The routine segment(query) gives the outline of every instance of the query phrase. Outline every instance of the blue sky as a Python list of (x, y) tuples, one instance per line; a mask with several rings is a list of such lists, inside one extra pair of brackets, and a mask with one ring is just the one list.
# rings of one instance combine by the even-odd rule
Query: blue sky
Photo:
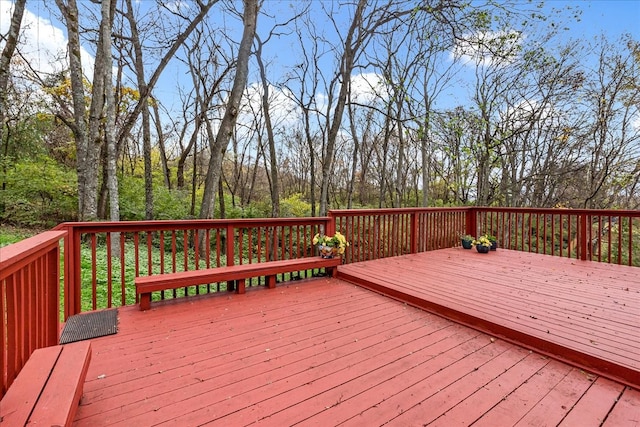
[[(605, 34), (611, 40), (616, 40), (622, 33), (631, 33), (636, 40), (640, 40), (640, 0), (601, 0), (583, 1), (547, 0), (544, 10), (565, 9), (582, 10), (579, 21), (571, 18), (571, 13), (567, 14), (563, 23), (569, 29), (563, 32), (563, 38), (570, 38), (588, 41), (601, 34)], [(55, 4), (51, 1), (45, 4), (44, 0), (28, 0), (27, 5), (28, 12), (23, 23), (27, 45), (22, 50), (27, 57), (34, 58), (36, 67), (45, 71), (59, 71), (64, 65), (55, 66), (50, 58), (49, 52), (53, 52), (58, 56), (66, 51), (66, 32), (60, 23), (56, 22), (49, 9), (57, 11)], [(271, 77), (275, 82), (281, 79), (281, 67), (294, 63), (297, 59), (291, 52), (291, 39), (266, 46), (272, 50), (265, 52), (265, 61), (270, 62)], [(184, 78), (184, 71), (168, 69), (160, 84), (156, 89), (156, 94), (169, 98), (176, 98), (176, 79)], [(265, 5), (278, 19), (283, 20), (291, 13), (290, 4), (300, 5), (286, 0), (280, 1), (268, 0)], [(0, 0), (0, 32), (6, 33), (10, 17), (11, 0)], [(268, 18), (261, 16), (258, 21), (260, 34), (265, 35), (271, 25)], [(93, 62), (90, 53), (84, 53), (85, 70), (90, 70)], [(213, 20), (220, 19), (220, 12), (214, 9), (211, 14)], [(319, 0), (311, 0), (313, 8), (320, 6)], [(537, 3), (522, 2), (530, 8)], [(317, 13), (318, 19), (321, 25), (322, 13)], [(255, 69), (249, 79), (256, 79)], [(226, 20), (227, 25), (233, 20)]]
[(607, 0), (585, 1), (552, 1), (547, 2), (549, 5), (560, 4), (566, 4), (580, 7), (583, 11), (581, 22), (572, 24), (573, 28), (571, 32), (577, 37), (588, 37), (601, 31), (613, 36), (628, 32), (634, 35), (635, 39), (640, 39), (640, 0)]
[[(603, 32), (613, 38), (625, 32), (631, 33), (636, 39), (640, 40), (640, 0), (547, 0), (545, 4), (545, 9), (549, 10), (553, 8), (559, 9), (567, 7), (582, 10), (581, 21), (566, 21), (569, 30), (566, 34), (579, 39), (589, 39)], [(54, 17), (48, 11), (49, 7), (56, 10), (56, 6), (50, 0), (46, 6), (44, 0), (28, 0), (27, 9), (32, 15), (26, 17), (30, 22), (31, 42), (37, 42), (45, 46), (59, 42), (58, 36), (52, 37), (48, 27), (52, 24), (59, 29), (63, 29), (60, 23), (53, 21)], [(9, 23), (12, 0), (0, 0), (0, 31), (5, 34)], [(287, 10), (289, 2), (285, 0), (277, 7), (272, 7), (278, 2), (269, 0), (268, 8), (278, 10), (277, 15)], [(259, 26), (268, 25), (266, 20), (262, 15), (259, 19)], [(62, 31), (62, 35), (66, 37), (66, 31)], [(35, 20), (38, 16), (43, 20)], [(310, 0), (315, 3), (320, 0)], [(37, 40), (32, 39), (37, 36)]]

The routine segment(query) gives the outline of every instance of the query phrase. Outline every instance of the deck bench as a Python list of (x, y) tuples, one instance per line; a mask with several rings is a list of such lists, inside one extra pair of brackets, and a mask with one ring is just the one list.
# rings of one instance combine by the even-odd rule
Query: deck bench
[(91, 357), (91, 346), (90, 341), (81, 341), (73, 343), (42, 348), (34, 351), (0, 402), (0, 426), (22, 426), (26, 425), (59, 426), (72, 426), (83, 391), (83, 387)]
[(323, 258), (319, 257), (311, 257), (254, 263), (187, 271), (146, 276), (140, 276), (135, 279), (136, 292), (140, 297), (140, 310), (150, 310), (151, 292), (161, 291), (189, 286), (220, 282), (238, 281), (236, 292), (241, 294), (245, 292), (245, 278), (265, 276), (267, 280), (267, 285), (270, 289), (275, 288), (276, 280), (276, 274), (324, 267), (331, 270), (331, 275), (335, 273), (335, 268), (342, 263), (341, 258)]

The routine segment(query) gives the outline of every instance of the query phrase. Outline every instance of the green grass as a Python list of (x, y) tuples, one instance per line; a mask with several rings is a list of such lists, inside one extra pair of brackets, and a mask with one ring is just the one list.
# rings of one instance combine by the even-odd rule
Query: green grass
[[(111, 257), (111, 265), (108, 264), (109, 257), (105, 240), (98, 239), (94, 256), (89, 243), (83, 244), (81, 251), (81, 311), (87, 311), (135, 304), (136, 298), (134, 280), (136, 276), (136, 254), (133, 242), (125, 241), (123, 269), (119, 257)], [(2, 227), (0, 234), (0, 246), (5, 246), (26, 239), (42, 231), (9, 227)], [(228, 291), (226, 283), (188, 287), (188, 295), (224, 292)], [(140, 245), (138, 254), (139, 264), (139, 274), (145, 276), (148, 272), (148, 255), (146, 245)], [(318, 270), (310, 270), (303, 273), (290, 273), (279, 275), (279, 279), (283, 281), (295, 280), (303, 276), (308, 277), (319, 274)], [(160, 272), (160, 256), (159, 251), (156, 247), (151, 254), (152, 271), (156, 274)], [(185, 288), (164, 291), (164, 299), (185, 297)], [(184, 253), (178, 250), (175, 255), (177, 261), (176, 270), (181, 272), (184, 268)], [(164, 261), (164, 272), (173, 271), (173, 261), (170, 253), (166, 253)], [(61, 276), (60, 287), (60, 303), (61, 321), (64, 314), (64, 282)], [(264, 280), (260, 278), (253, 278), (246, 281), (246, 287), (264, 285)], [(187, 264), (189, 270), (195, 269), (195, 259), (189, 258)], [(94, 301), (93, 266), (95, 265), (95, 299)], [(199, 260), (199, 268), (206, 268), (205, 260)], [(161, 292), (153, 294), (153, 300), (161, 299)], [(60, 271), (64, 271), (64, 260), (62, 251)], [(226, 260), (223, 255), (220, 261), (222, 266), (226, 264)], [(109, 304), (109, 286), (111, 282), (111, 304)]]
[[(81, 253), (81, 306), (83, 311), (87, 311), (109, 307), (109, 283), (111, 283), (111, 306), (135, 305), (135, 297), (136, 257), (134, 243), (127, 241), (124, 246), (124, 260), (122, 264), (119, 257), (111, 257), (112, 263), (108, 263), (109, 256), (105, 242), (98, 242), (94, 258), (89, 244), (84, 244)], [(227, 288), (226, 282), (217, 284), (192, 286), (187, 289), (189, 295), (225, 292)], [(147, 246), (139, 246), (138, 261), (139, 275), (147, 275), (149, 270)], [(151, 259), (152, 272), (156, 274), (160, 273), (161, 258), (158, 248), (152, 248)], [(164, 299), (185, 297), (185, 287), (174, 290), (164, 291)], [(175, 271), (184, 271), (184, 252), (179, 250), (175, 253), (176, 263)], [(174, 271), (171, 253), (165, 253), (163, 272), (170, 272)], [(301, 273), (286, 273), (277, 277), (282, 281), (294, 280), (303, 276)], [(251, 278), (246, 281), (247, 287), (264, 285), (264, 279), (258, 278)], [(197, 269), (192, 255), (187, 261), (187, 270), (193, 270)], [(94, 291), (93, 286), (92, 267), (95, 263), (96, 274), (95, 282), (95, 303), (93, 297)], [(319, 274), (319, 270), (304, 271), (304, 278)], [(206, 269), (206, 260), (199, 259), (198, 269)], [(156, 291), (151, 298), (155, 301), (161, 299), (161, 293)], [(221, 255), (220, 264), (226, 265), (226, 257)], [(249, 263), (246, 258), (243, 263)]]
[(7, 246), (33, 236), (43, 231), (42, 230), (36, 229), (27, 229), (14, 227), (6, 225), (2, 225), (0, 228), (0, 247)]

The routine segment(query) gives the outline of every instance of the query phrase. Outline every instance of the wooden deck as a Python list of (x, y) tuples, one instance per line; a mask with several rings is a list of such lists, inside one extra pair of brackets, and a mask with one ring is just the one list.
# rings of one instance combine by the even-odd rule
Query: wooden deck
[(341, 266), (340, 278), (346, 279), (473, 327), (635, 387), (640, 389), (640, 274), (636, 268), (505, 250), (482, 254), (461, 247), (412, 255)]
[[(341, 280), (326, 278), (294, 282), (271, 289), (253, 289), (242, 295), (206, 296), (155, 304), (150, 311), (142, 312), (136, 307), (120, 308), (118, 334), (92, 340), (93, 355), (75, 425), (83, 426), (114, 425), (201, 425), (238, 426), (256, 424), (268, 426), (310, 425), (393, 426), (483, 426), (635, 426), (640, 425), (640, 390), (519, 346), (492, 334), (488, 334)], [(550, 313), (525, 310), (527, 304), (533, 308), (537, 297), (523, 294), (549, 278), (548, 292), (557, 306), (573, 298), (585, 305), (592, 290), (571, 291), (570, 285), (553, 290), (554, 277), (534, 256), (523, 264), (530, 267), (525, 275), (517, 272), (516, 258), (508, 251), (482, 255), (457, 249), (339, 267), (342, 275), (367, 272), (376, 283), (386, 278), (396, 289), (396, 297), (409, 291), (426, 294), (429, 283), (442, 283), (440, 299), (464, 299), (460, 289), (477, 289), (478, 301), (469, 306), (492, 305), (495, 317), (500, 311), (527, 314), (520, 322), (534, 330), (547, 321), (550, 335), (558, 335), (560, 320), (551, 321)], [(630, 354), (636, 349), (626, 366), (637, 368), (638, 331), (637, 320), (622, 327), (616, 325), (638, 315), (640, 288), (636, 271), (613, 266), (599, 280), (612, 296), (600, 295), (596, 313), (603, 307), (620, 306), (616, 317), (605, 316), (602, 321), (592, 314), (587, 322), (600, 334), (607, 329)], [(575, 265), (576, 261), (559, 260), (561, 284), (601, 275), (598, 264)], [(485, 282), (453, 281), (452, 277), (492, 277)], [(512, 283), (515, 289), (498, 294), (497, 285)], [(528, 301), (516, 304), (509, 295), (519, 295)], [(607, 340), (598, 337), (593, 347), (600, 349)], [(576, 318), (581, 317), (563, 307), (560, 312)], [(625, 283), (629, 290), (616, 290)]]

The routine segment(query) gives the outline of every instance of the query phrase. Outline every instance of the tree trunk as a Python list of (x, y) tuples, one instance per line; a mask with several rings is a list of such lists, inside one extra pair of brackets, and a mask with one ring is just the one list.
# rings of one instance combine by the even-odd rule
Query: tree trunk
[(420, 145), (422, 168), (422, 198), (421, 203), (422, 207), (427, 207), (429, 204), (429, 190), (430, 168), (430, 106), (427, 106), (427, 109), (423, 125), (422, 134), (420, 140)]
[(305, 112), (304, 118), (305, 128), (305, 136), (309, 150), (310, 172), (310, 194), (311, 214), (312, 218), (316, 216), (317, 209), (316, 202), (316, 185), (315, 154), (314, 147), (313, 138), (311, 134), (311, 127), (309, 117), (309, 113)]
[(177, 189), (183, 189), (185, 185), (184, 170), (186, 162), (192, 149), (194, 150), (194, 154), (193, 159), (194, 163), (193, 168), (195, 171), (196, 167), (196, 159), (197, 157), (195, 153), (197, 150), (197, 146), (196, 142), (199, 134), (202, 122), (199, 115), (197, 115), (195, 121), (193, 133), (191, 135), (187, 148), (183, 150), (178, 159), (177, 166), (176, 176), (177, 180)]
[(258, 11), (259, 7), (258, 0), (244, 0), (244, 30), (238, 54), (236, 74), (225, 112), (216, 137), (215, 141), (210, 141), (211, 155), (205, 182), (204, 194), (199, 217), (203, 219), (212, 217), (216, 191), (218, 186), (223, 155), (227, 147), (236, 122), (241, 100), (248, 77), (248, 65), (251, 52), (251, 46), (255, 34)]
[[(406, 175), (405, 152), (405, 143), (401, 120), (397, 119), (397, 123), (398, 153), (396, 173), (396, 182), (394, 183), (395, 191), (395, 198), (394, 207), (398, 208), (402, 207), (404, 197), (404, 193), (406, 185), (405, 179)], [(400, 114), (400, 105), (398, 105), (398, 114)]]
[[(105, 102), (105, 127), (104, 131), (106, 146), (107, 170), (106, 180), (109, 193), (109, 208), (111, 221), (120, 221), (119, 208), (119, 192), (117, 176), (117, 151), (115, 137), (115, 127), (116, 105), (113, 84), (112, 63), (113, 65), (111, 40), (113, 16), (115, 10), (116, 0), (102, 0), (102, 20), (100, 28), (102, 41), (101, 52), (104, 58), (104, 72), (102, 76), (104, 80)], [(111, 233), (111, 255), (120, 258), (120, 233)]]
[(353, 195), (357, 173), (358, 158), (359, 152), (359, 148), (360, 144), (355, 124), (355, 119), (354, 115), (355, 113), (351, 107), (349, 107), (349, 120), (351, 131), (353, 143), (352, 163), (351, 168), (350, 178), (348, 183), (347, 194), (347, 209), (351, 209), (353, 204)]
[[(72, 92), (74, 123), (72, 128), (76, 144), (76, 162), (78, 185), (78, 221), (84, 221), (96, 219), (97, 209), (95, 192), (91, 196), (89, 188), (88, 177), (91, 168), (88, 163), (89, 136), (85, 119), (86, 109), (81, 58), (81, 50), (79, 36), (79, 15), (76, 0), (68, 0), (66, 5), (63, 0), (55, 0), (65, 20), (67, 30), (71, 88)], [(94, 163), (93, 170), (98, 167)]]
[(266, 77), (266, 73), (262, 58), (262, 42), (256, 34), (257, 47), (256, 58), (258, 63), (263, 91), (262, 98), (262, 110), (264, 117), (268, 140), (269, 148), (270, 161), (269, 165), (271, 178), (271, 196), (272, 208), (271, 215), (274, 219), (280, 216), (280, 205), (279, 201), (280, 197), (278, 172), (277, 155), (275, 145), (275, 139), (271, 119), (269, 105), (269, 85)]
[[(141, 100), (142, 129), (143, 135), (144, 178), (145, 186), (145, 219), (149, 220), (153, 219), (153, 183), (151, 153), (151, 142), (149, 100), (149, 95)], [(136, 20), (133, 14), (133, 9), (131, 0), (126, 0), (126, 17), (129, 23), (131, 34), (131, 41), (133, 45), (134, 52), (134, 56), (133, 60), (135, 69), (139, 93), (149, 93), (149, 89), (146, 84), (144, 70), (143, 53), (138, 30)]]
[(172, 186), (171, 182), (170, 171), (168, 164), (168, 161), (166, 153), (164, 137), (159, 111), (158, 102), (154, 102), (152, 106), (153, 108), (155, 122), (156, 132), (158, 136), (158, 145), (159, 149), (164, 181), (164, 183), (167, 189), (171, 190)]
[[(5, 125), (7, 106), (7, 94), (10, 71), (11, 60), (17, 45), (18, 37), (20, 31), (21, 23), (25, 8), (26, 0), (17, 0), (14, 5), (14, 8), (8, 33), (5, 40), (5, 44), (0, 55), (0, 145), (5, 144)], [(3, 163), (3, 169), (7, 166)], [(3, 181), (3, 190), (5, 184)]]

